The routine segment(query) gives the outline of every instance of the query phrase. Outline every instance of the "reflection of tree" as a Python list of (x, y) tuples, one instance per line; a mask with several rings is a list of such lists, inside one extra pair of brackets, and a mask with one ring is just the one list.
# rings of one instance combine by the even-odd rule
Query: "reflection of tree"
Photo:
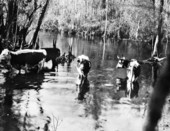
[(68, 53), (66, 55), (67, 69), (68, 73), (70, 71), (70, 67), (72, 62), (75, 58), (75, 54), (74, 56), (72, 52), (73, 42), (73, 37), (71, 37), (70, 40), (69, 44)]
[(42, 83), (44, 78), (44, 75), (43, 74), (39, 74), (29, 73), (31, 74), (26, 74), (16, 75), (15, 77), (9, 78), (11, 77), (6, 76), (6, 80), (4, 84), (3, 85), (4, 88), (10, 87), (11, 88), (12, 86), (12, 89), (36, 89), (36, 90), (40, 89)]
[[(5, 91), (4, 94), (3, 102), (2, 106), (3, 110), (3, 114), (2, 119), (3, 117), (3, 122), (2, 126), (3, 124), (3, 129), (5, 130), (12, 131), (12, 129), (16, 129), (18, 130), (17, 124), (15, 123), (18, 123), (16, 115), (15, 117), (14, 114), (12, 110), (11, 110), (13, 103), (13, 89), (11, 87), (7, 86), (4, 90)], [(3, 86), (2, 87), (3, 89)]]
[(105, 36), (103, 42), (104, 40), (103, 45), (102, 60), (102, 66), (104, 64), (105, 54), (106, 43), (106, 39)]
[[(39, 89), (41, 89), (41, 86), (44, 79), (44, 75), (42, 74), (27, 74), (25, 75), (18, 75), (12, 78), (5, 76), (5, 81), (2, 86), (2, 87), (4, 90), (4, 96), (2, 106), (1, 108), (3, 109), (3, 117), (2, 115), (3, 121), (2, 128), (6, 131), (18, 131), (22, 128), (26, 129), (25, 130), (30, 127), (34, 127), (34, 124), (36, 123), (31, 123), (30, 119), (32, 119), (33, 118), (28, 115), (27, 109), (30, 102), (30, 96), (29, 91), (27, 91), (28, 93), (26, 98), (23, 98), (24, 95), (25, 97), (25, 90), (35, 89), (36, 92), (37, 90), (36, 96), (37, 98), (36, 99), (39, 107), (39, 111), (42, 115), (44, 113), (43, 106), (42, 108), (41, 101), (39, 95)], [(24, 107), (26, 110), (24, 117), (23, 115), (22, 117), (20, 104), (22, 103), (23, 105), (23, 100), (27, 102), (26, 103), (24, 106)], [(23, 127), (20, 126), (23, 125)]]

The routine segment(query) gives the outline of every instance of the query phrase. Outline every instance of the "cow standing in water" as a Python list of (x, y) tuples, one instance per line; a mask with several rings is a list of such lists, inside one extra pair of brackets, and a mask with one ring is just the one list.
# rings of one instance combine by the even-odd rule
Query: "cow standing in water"
[(57, 67), (57, 72), (58, 70), (58, 63), (57, 58), (60, 57), (60, 48), (59, 50), (56, 46), (56, 40), (53, 40), (53, 47), (51, 48), (41, 48), (45, 50), (46, 50), (47, 54), (45, 61), (47, 63), (49, 63), (49, 61), (52, 61), (52, 66), (51, 70), (54, 71), (55, 71), (55, 67)]
[[(116, 68), (125, 68), (126, 70), (126, 75), (127, 75), (125, 79), (127, 80), (124, 80), (126, 84), (125, 83), (126, 87), (123, 88), (126, 90), (126, 96), (127, 94), (129, 98), (131, 98), (135, 96), (137, 97), (138, 96), (139, 86), (138, 81), (137, 81), (141, 71), (141, 67), (138, 61), (134, 59), (128, 60), (124, 58), (126, 57), (118, 57), (118, 65), (117, 63)], [(116, 83), (119, 86), (121, 83), (121, 81), (124, 81), (120, 78), (115, 79), (117, 80)]]
[(78, 88), (78, 100), (82, 100), (84, 99), (84, 95), (87, 94), (85, 93), (89, 91), (89, 87), (88, 74), (90, 70), (91, 66), (91, 63), (88, 57), (89, 56), (81, 55), (79, 57), (78, 55), (77, 62), (77, 66), (78, 76), (76, 84)]
[(14, 68), (19, 70), (19, 73), (22, 67), (35, 67), (37, 72), (38, 72), (43, 68), (42, 61), (46, 58), (47, 54), (45, 50), (41, 49), (40, 50), (26, 49), (20, 50), (13, 52), (15, 51), (11, 51), (7, 49), (5, 49), (1, 52), (0, 57), (0, 62), (5, 68), (10, 69), (10, 70)]

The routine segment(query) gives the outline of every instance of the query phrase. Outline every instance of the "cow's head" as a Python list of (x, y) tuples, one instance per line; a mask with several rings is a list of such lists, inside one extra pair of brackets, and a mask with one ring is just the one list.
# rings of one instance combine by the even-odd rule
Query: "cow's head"
[(7, 49), (5, 49), (1, 52), (0, 57), (0, 65), (1, 63), (4, 67), (8, 67), (12, 64), (10, 64), (11, 56), (10, 51)]
[(126, 57), (123, 56), (121, 57), (117, 56), (118, 62), (116, 66), (116, 68), (127, 68), (128, 65), (130, 61), (124, 58)]
[(141, 71), (140, 65), (138, 61), (134, 59), (132, 59), (129, 64), (128, 68), (127, 69), (127, 74), (128, 78), (131, 78), (131, 81), (136, 81), (138, 76), (140, 75), (140, 71)]
[(91, 63), (88, 57), (89, 56), (81, 55), (80, 55), (77, 60), (77, 69), (79, 73), (79, 75), (87, 76), (87, 75), (89, 72), (91, 67)]

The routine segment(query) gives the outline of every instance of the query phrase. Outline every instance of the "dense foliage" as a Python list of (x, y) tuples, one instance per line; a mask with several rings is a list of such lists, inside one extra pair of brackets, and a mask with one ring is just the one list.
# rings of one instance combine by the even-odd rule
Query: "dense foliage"
[[(89, 35), (103, 35), (105, 28), (105, 21), (106, 5), (108, 5), (107, 14), (108, 18), (107, 19), (107, 36), (112, 37), (126, 38), (141, 39), (150, 39), (151, 36), (156, 34), (156, 30), (158, 25), (159, 5), (159, 0), (154, 0), (156, 1), (150, 0), (61, 0), (53, 0), (50, 5), (50, 9), (43, 25), (43, 29), (50, 30), (61, 30), (65, 32), (72, 31), (76, 30), (76, 32), (83, 32)], [(167, 33), (169, 29), (169, 4), (168, 0), (164, 0), (163, 15), (164, 21), (163, 28)]]
[(34, 35), (32, 42), (35, 43), (35, 39), (37, 38), (37, 32), (36, 30), (39, 30), (39, 28), (42, 22), (49, 0), (0, 0), (0, 43), (1, 49), (6, 47), (12, 49), (10, 50), (14, 50), (17, 48), (25, 48), (21, 46), (26, 46), (28, 42), (26, 44), (26, 37), (31, 30), (36, 29)]
[[(62, 32), (69, 34), (74, 34), (86, 37), (100, 36), (100, 37), (104, 36), (112, 38), (141, 40), (148, 41), (157, 35), (162, 36), (163, 39), (167, 39), (170, 30), (169, 25), (169, 16), (170, 4), (168, 0), (104, 0), (0, 0), (0, 42), (4, 44), (3, 40), (9, 40), (5, 42), (15, 43), (16, 45), (10, 48), (16, 48), (17, 45), (19, 49), (23, 47), (20, 46), (26, 45), (26, 36), (30, 31), (35, 29), (34, 37), (32, 40), (35, 44), (36, 36), (40, 28), (46, 30)], [(46, 14), (46, 7), (44, 10), (45, 4), (49, 2), (49, 7)], [(159, 35), (158, 32), (162, 32)], [(3, 46), (3, 44), (0, 45)]]

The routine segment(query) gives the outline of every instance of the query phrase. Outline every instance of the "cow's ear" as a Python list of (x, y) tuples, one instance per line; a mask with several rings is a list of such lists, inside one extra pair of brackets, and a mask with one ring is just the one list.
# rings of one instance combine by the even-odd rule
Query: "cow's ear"
[(117, 59), (121, 59), (120, 58), (117, 54)]
[(122, 59), (125, 60), (125, 57), (123, 55)]

